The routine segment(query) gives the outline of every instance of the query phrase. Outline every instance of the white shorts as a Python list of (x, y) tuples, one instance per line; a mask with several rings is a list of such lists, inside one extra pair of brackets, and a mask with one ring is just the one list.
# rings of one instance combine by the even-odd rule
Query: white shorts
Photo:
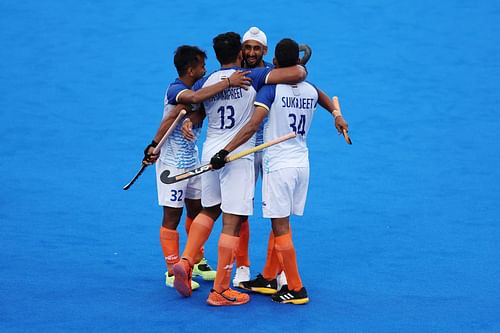
[(254, 179), (254, 170), (253, 161), (248, 159), (243, 158), (228, 163), (221, 169), (207, 172), (201, 175), (202, 191), (202, 207), (211, 207), (220, 204), (222, 212), (238, 215), (253, 215)]
[(280, 218), (287, 217), (293, 214), (302, 217), (304, 209), (308, 190), (309, 176), (309, 168), (285, 168), (266, 173), (263, 176), (262, 192), (263, 218)]
[(170, 176), (180, 174), (192, 169), (193, 168), (185, 169), (179, 169), (172, 166), (169, 166), (163, 163), (159, 160), (156, 161), (156, 178), (157, 184), (158, 202), (160, 206), (165, 206), (175, 208), (180, 208), (184, 207), (184, 199), (201, 199), (201, 180), (199, 176), (193, 177), (186, 180), (171, 184), (165, 184), (161, 182), (160, 177), (161, 173), (165, 170), (170, 170)]

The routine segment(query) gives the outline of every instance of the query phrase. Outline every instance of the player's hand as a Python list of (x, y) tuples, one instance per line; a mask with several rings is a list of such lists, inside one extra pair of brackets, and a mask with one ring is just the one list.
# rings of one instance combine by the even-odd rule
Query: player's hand
[(146, 165), (150, 165), (155, 163), (159, 156), (159, 154), (155, 154), (153, 153), (158, 144), (154, 141), (151, 142), (144, 150), (144, 157), (142, 161), (142, 163)]
[(342, 116), (342, 115), (335, 117), (335, 126), (339, 133), (340, 134), (342, 134), (344, 130), (347, 132), (348, 132), (348, 124)]
[(212, 166), (212, 168), (216, 170), (221, 168), (225, 165), (226, 161), (226, 158), (229, 153), (229, 152), (223, 149), (224, 150), (221, 150), (217, 153), (211, 158), (210, 163)]
[(183, 123), (181, 129), (181, 131), (183, 135), (186, 139), (190, 141), (194, 141), (196, 138), (192, 130), (192, 127), (193, 125), (190, 119), (188, 118), (186, 118)]
[(236, 70), (229, 78), (229, 86), (232, 87), (240, 87), (246, 90), (248, 89), (251, 84), (252, 80), (252, 79), (246, 76), (246, 75), (250, 73), (250, 71), (246, 71)]

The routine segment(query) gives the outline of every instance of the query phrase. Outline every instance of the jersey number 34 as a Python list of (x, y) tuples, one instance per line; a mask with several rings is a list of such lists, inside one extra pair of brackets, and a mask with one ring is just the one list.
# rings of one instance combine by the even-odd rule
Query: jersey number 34
[[(289, 116), (291, 122), (290, 123), (290, 128), (297, 134), (301, 135), (305, 135), (306, 116), (302, 114), (298, 119), (296, 114), (292, 113), (291, 113), (287, 116)], [(297, 120), (298, 120), (298, 122), (297, 124)]]

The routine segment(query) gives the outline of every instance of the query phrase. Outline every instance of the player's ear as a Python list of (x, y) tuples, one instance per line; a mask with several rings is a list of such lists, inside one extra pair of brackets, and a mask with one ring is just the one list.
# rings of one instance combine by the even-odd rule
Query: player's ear
[(276, 66), (278, 66), (278, 63), (276, 58), (274, 56), (273, 60), (273, 64)]
[(266, 55), (268, 50), (267, 46), (264, 46), (263, 49), (263, 55)]
[(240, 50), (237, 57), (237, 62), (242, 62), (243, 60), (243, 52), (240, 48)]

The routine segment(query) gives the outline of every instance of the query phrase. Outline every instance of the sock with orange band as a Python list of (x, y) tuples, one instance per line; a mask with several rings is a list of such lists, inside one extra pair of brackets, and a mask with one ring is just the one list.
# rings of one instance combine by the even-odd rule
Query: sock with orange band
[(216, 277), (214, 281), (214, 285), (213, 289), (219, 293), (223, 292), (229, 288), (230, 280), (234, 259), (235, 252), (238, 246), (239, 241), (239, 237), (225, 234), (221, 233), (218, 244), (218, 258), (217, 273)]
[(296, 258), (296, 254), (292, 240), (291, 233), (287, 233), (287, 234), (275, 237), (275, 248), (277, 256), (285, 272), (287, 278), (289, 290), (298, 291), (303, 287), (298, 270)]
[(160, 242), (164, 256), (165, 261), (167, 266), (169, 275), (173, 274), (172, 270), (172, 266), (179, 261), (179, 233), (175, 230), (168, 229), (162, 226), (160, 229)]
[(207, 215), (200, 213), (193, 221), (190, 228), (188, 237), (184, 252), (183, 251), (182, 257), (188, 260), (191, 267), (198, 262), (195, 260), (199, 257), (201, 249), (208, 238), (212, 230), (215, 221)]
[(238, 247), (236, 251), (236, 267), (245, 266), (250, 267), (249, 252), (248, 253), (249, 238), (249, 223), (247, 219), (241, 223), (239, 237), (240, 239)]

